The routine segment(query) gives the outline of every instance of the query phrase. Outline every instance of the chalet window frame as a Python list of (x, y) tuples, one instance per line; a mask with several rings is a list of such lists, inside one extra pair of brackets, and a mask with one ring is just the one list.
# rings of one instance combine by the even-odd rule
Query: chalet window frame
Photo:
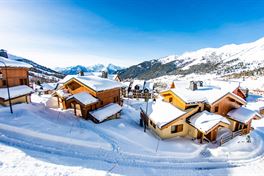
[(7, 86), (7, 80), (5, 79), (2, 80), (2, 85), (5, 86)]
[(219, 106), (215, 106), (214, 108), (214, 112), (219, 112)]
[(175, 125), (171, 126), (171, 134), (173, 134), (178, 133), (183, 131), (183, 124), (177, 124), (179, 125)]

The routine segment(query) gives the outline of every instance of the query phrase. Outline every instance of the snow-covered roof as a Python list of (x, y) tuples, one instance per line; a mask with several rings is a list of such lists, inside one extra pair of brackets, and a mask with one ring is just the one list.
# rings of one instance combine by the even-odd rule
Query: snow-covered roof
[(144, 80), (134, 80), (131, 87), (133, 91), (135, 88), (135, 86), (139, 86), (139, 90), (143, 90), (145, 82)]
[(154, 83), (149, 81), (147, 81), (146, 83), (145, 81), (144, 90), (146, 89), (150, 91), (152, 91), (154, 88)]
[(117, 74), (108, 74), (108, 77), (107, 78), (111, 80), (115, 80), (118, 76)]
[(178, 96), (185, 102), (188, 103), (207, 102), (210, 104), (214, 103), (216, 101), (224, 96), (229, 93), (230, 94), (241, 100), (243, 102), (245, 102), (245, 100), (238, 96), (233, 93), (232, 92), (237, 88), (237, 84), (235, 84), (223, 83), (222, 86), (206, 85), (205, 85), (202, 87), (198, 86), (197, 90), (195, 90), (193, 91), (187, 88), (182, 88), (184, 87), (177, 88), (177, 85), (176, 87), (170, 90), (173, 92)]
[[(19, 85), (21, 86), (10, 87), (9, 89), (10, 93), (10, 97), (11, 99), (14, 98), (25, 95), (30, 94), (34, 92), (32, 88), (31, 88), (26, 85)], [(0, 98), (5, 99), (3, 100), (7, 100), (8, 99), (8, 95), (7, 88), (0, 88)]]
[(67, 75), (64, 79), (60, 81), (60, 82), (64, 84), (65, 83), (72, 79), (74, 79), (78, 81), (87, 86), (96, 91), (100, 91), (117, 88), (121, 88), (123, 85), (120, 83), (119, 82), (107, 79), (98, 77), (96, 76), (85, 76), (71, 75)]
[(220, 115), (208, 112), (209, 111), (203, 111), (194, 115), (190, 118), (190, 122), (193, 126), (206, 134), (216, 125), (221, 122), (229, 125), (230, 123), (226, 118)]
[(259, 113), (261, 112), (259, 111), (264, 109), (264, 102), (263, 101), (260, 101), (256, 102), (248, 102), (246, 106), (248, 109), (255, 111), (258, 113)]
[(186, 111), (181, 110), (174, 106), (169, 103), (165, 102), (160, 99), (157, 99), (156, 102), (150, 102), (148, 106), (148, 110), (147, 113), (148, 115), (150, 120), (160, 128), (168, 123), (173, 121), (181, 116), (186, 113), (188, 112)]
[(103, 107), (96, 110), (90, 112), (90, 114), (100, 122), (101, 122), (115, 114), (122, 110), (122, 107), (118, 104), (114, 103), (110, 103), (112, 104), (109, 104)]
[(205, 96), (202, 94), (197, 92), (197, 91), (198, 90), (194, 91), (187, 89), (177, 88), (173, 88), (175, 89), (171, 89), (172, 92), (181, 98), (184, 102), (189, 103), (205, 102), (207, 100)]
[(122, 87), (129, 87), (131, 83), (132, 82), (121, 82), (124, 86)]
[(75, 99), (82, 103), (83, 105), (87, 105), (92, 104), (98, 102), (98, 99), (89, 94), (90, 93), (85, 92), (81, 92), (76, 94), (75, 94), (68, 97), (67, 100), (74, 98)]
[(79, 75), (67, 75), (57, 83), (62, 84), (63, 84), (70, 80), (71, 79), (78, 76)]
[(72, 95), (73, 94), (70, 94), (67, 90), (61, 89), (60, 89), (56, 91), (56, 94), (60, 96), (61, 97), (67, 98), (68, 97)]
[(57, 86), (57, 83), (42, 83), (41, 86), (42, 90), (46, 91), (49, 90), (55, 90)]
[(209, 80), (211, 81), (207, 81), (203, 83), (208, 86), (212, 86), (216, 87), (220, 89), (228, 90), (229, 92), (233, 92), (234, 90), (240, 86), (240, 82), (236, 81), (232, 81), (218, 80)]
[(259, 116), (257, 117), (261, 118), (261, 115), (260, 115), (255, 111), (242, 106), (242, 107), (235, 109), (231, 110), (227, 115), (231, 118), (235, 120), (243, 123), (247, 123), (250, 120), (256, 116)]
[(4, 66), (1, 62), (3, 62), (7, 65), (5, 66), (11, 67), (16, 67), (31, 68), (32, 66), (32, 65), (22, 62), (21, 62), (14, 60), (8, 59), (0, 56), (0, 63), (0, 67)]

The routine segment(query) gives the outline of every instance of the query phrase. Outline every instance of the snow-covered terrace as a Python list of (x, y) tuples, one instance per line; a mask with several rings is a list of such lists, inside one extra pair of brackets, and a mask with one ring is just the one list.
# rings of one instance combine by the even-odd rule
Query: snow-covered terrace
[(194, 115), (190, 118), (190, 122), (193, 126), (206, 134), (214, 127), (221, 122), (226, 124), (229, 125), (230, 123), (226, 118), (220, 115), (208, 112), (209, 111), (202, 111), (204, 112), (200, 112)]
[[(19, 85), (21, 86), (17, 86), (11, 87), (9, 89), (10, 93), (10, 97), (11, 99), (30, 94), (34, 92), (33, 89), (25, 85)], [(7, 100), (8, 99), (8, 95), (7, 88), (0, 88), (0, 98), (5, 99), (3, 100)]]
[(80, 102), (84, 105), (87, 105), (92, 104), (98, 102), (98, 99), (89, 94), (90, 93), (85, 92), (81, 92), (76, 94), (75, 94), (68, 97), (67, 100), (74, 98), (75, 99)]
[(112, 104), (109, 104), (103, 107), (96, 110), (90, 112), (90, 114), (100, 122), (101, 122), (112, 116), (116, 114), (122, 110), (122, 107), (119, 105), (115, 103), (110, 103)]
[(241, 108), (231, 110), (227, 115), (231, 118), (237, 121), (244, 123), (246, 123), (252, 119), (257, 116), (257, 117), (261, 118), (261, 115), (255, 111), (249, 109), (245, 107), (239, 107)]

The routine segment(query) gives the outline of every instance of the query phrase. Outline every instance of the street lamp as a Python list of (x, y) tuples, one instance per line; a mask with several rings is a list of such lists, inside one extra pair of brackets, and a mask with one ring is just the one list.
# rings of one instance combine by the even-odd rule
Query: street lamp
[[(7, 68), (6, 64), (2, 61), (0, 61), (5, 67), (6, 82), (7, 89), (8, 95), (9, 104), (10, 108), (10, 112), (13, 113), (13, 111), (11, 101), (10, 94), (9, 85), (8, 81)], [(3, 80), (3, 74), (0, 70), (0, 80)]]

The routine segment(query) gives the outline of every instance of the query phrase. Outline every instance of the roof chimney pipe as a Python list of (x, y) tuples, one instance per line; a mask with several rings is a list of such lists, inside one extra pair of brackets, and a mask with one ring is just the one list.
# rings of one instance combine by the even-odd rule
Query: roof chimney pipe
[(1, 57), (8, 58), (8, 55), (6, 50), (2, 49), (0, 49), (0, 55)]

